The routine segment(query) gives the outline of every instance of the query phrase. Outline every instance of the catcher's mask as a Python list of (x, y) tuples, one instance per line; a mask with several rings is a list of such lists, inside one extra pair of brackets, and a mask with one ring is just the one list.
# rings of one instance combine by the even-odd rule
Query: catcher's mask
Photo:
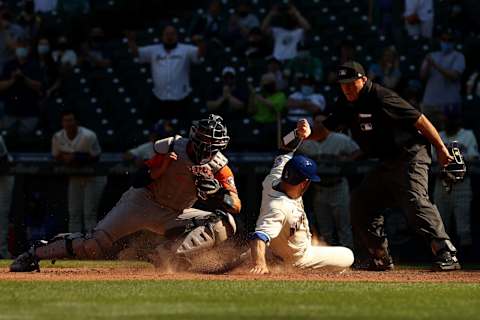
[(464, 161), (463, 156), (460, 149), (458, 141), (454, 141), (447, 146), (449, 151), (450, 155), (452, 155), (454, 159), (446, 166), (442, 168), (441, 173), (441, 177), (443, 181), (446, 191), (450, 192), (452, 185), (463, 180), (465, 176), (466, 172), (466, 165)]
[(196, 164), (204, 164), (212, 160), (218, 151), (225, 149), (230, 139), (227, 133), (226, 127), (221, 116), (210, 114), (208, 118), (199, 120), (192, 123), (189, 136), (193, 146), (195, 160), (193, 159)]

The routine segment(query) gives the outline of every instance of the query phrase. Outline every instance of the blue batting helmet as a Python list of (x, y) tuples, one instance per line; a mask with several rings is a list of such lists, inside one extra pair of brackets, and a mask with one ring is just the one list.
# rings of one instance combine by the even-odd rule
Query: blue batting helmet
[(281, 179), (289, 184), (293, 185), (297, 185), (305, 180), (309, 180), (315, 182), (319, 182), (320, 178), (317, 174), (317, 166), (315, 162), (311, 159), (305, 156), (301, 155), (295, 155), (286, 163), (282, 173)]

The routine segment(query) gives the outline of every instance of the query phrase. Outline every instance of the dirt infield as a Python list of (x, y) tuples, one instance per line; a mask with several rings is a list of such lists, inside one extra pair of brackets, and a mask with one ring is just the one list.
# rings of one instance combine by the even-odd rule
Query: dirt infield
[(436, 273), (422, 269), (403, 269), (386, 272), (371, 272), (347, 270), (343, 272), (313, 271), (308, 272), (302, 271), (283, 271), (277, 270), (268, 275), (262, 276), (250, 275), (246, 269), (239, 269), (227, 274), (213, 275), (186, 273), (167, 273), (156, 270), (152, 267), (112, 268), (104, 267), (94, 268), (90, 267), (80, 268), (43, 268), (41, 272), (21, 273), (9, 273), (7, 268), (0, 268), (0, 280), (27, 281), (81, 281), (110, 280), (281, 280), (357, 282), (361, 281), (372, 282), (447, 282), (480, 283), (480, 270), (466, 270), (443, 273)]

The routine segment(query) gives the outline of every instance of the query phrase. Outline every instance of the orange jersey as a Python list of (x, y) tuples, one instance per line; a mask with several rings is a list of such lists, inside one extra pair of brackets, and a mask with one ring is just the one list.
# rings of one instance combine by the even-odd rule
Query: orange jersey
[[(222, 168), (216, 173), (214, 174), (214, 178), (218, 180), (222, 186), (222, 187), (231, 192), (238, 193), (235, 185), (234, 176), (232, 171), (227, 165)], [(145, 162), (147, 166), (151, 169), (153, 168), (157, 168), (161, 166), (166, 156), (165, 154), (158, 154)]]

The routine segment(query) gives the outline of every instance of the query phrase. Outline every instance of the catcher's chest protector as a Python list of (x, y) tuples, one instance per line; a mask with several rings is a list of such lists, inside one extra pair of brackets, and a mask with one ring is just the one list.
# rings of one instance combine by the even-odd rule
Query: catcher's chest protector
[[(193, 206), (197, 199), (197, 190), (195, 184), (195, 179), (191, 168), (195, 166), (189, 158), (186, 151), (187, 147), (188, 139), (182, 138), (176, 138), (173, 142), (173, 151), (177, 154), (178, 158), (176, 161), (172, 161), (168, 168), (162, 177), (156, 180), (152, 184), (152, 189), (156, 202), (166, 207), (180, 211)], [(206, 168), (214, 173), (221, 169), (219, 163), (223, 163), (222, 167), (226, 164), (226, 160), (224, 156), (219, 153), (210, 163), (201, 166)]]

